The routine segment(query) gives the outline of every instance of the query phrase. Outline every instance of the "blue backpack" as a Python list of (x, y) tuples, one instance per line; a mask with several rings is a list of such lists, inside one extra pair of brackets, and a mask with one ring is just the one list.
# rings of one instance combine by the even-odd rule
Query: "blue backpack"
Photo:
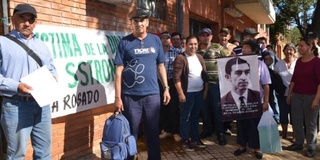
[(130, 156), (136, 155), (137, 151), (136, 141), (134, 137), (134, 136), (130, 134), (130, 129), (128, 120), (121, 114), (123, 113), (116, 114), (116, 113), (109, 117), (106, 121), (104, 127), (102, 139), (102, 142), (100, 143), (101, 155), (101, 159), (104, 160), (121, 160), (126, 159)]

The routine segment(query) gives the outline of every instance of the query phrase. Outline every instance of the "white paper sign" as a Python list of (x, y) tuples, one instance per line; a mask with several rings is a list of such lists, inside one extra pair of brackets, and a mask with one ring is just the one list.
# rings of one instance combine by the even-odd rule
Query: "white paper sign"
[(21, 79), (20, 81), (27, 84), (33, 88), (30, 92), (33, 97), (41, 107), (48, 105), (60, 98), (62, 94), (62, 90), (58, 83), (46, 66), (43, 66), (43, 67), (22, 78)]

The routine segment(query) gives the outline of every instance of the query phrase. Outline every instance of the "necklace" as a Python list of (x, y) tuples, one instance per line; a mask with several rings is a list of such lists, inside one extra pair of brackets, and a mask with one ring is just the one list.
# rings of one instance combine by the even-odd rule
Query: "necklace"
[(285, 60), (286, 64), (288, 69), (292, 68), (291, 67), (292, 62), (296, 59), (295, 58), (291, 61), (289, 60)]

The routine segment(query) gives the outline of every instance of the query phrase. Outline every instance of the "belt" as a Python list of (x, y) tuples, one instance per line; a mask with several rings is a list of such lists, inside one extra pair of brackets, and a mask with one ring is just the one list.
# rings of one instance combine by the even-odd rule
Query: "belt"
[(35, 101), (35, 99), (31, 96), (21, 96), (15, 95), (11, 97), (6, 96), (2, 96), (2, 97), (14, 100), (25, 101)]

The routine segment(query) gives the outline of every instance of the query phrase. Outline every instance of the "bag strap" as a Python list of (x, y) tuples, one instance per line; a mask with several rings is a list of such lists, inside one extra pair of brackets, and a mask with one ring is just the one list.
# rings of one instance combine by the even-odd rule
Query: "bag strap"
[(34, 51), (27, 46), (16, 38), (13, 37), (8, 34), (6, 35), (5, 36), (5, 37), (15, 42), (19, 45), (26, 51), (28, 55), (32, 57), (38, 64), (41, 68), (43, 66), (41, 61), (37, 54), (35, 53), (34, 52)]

